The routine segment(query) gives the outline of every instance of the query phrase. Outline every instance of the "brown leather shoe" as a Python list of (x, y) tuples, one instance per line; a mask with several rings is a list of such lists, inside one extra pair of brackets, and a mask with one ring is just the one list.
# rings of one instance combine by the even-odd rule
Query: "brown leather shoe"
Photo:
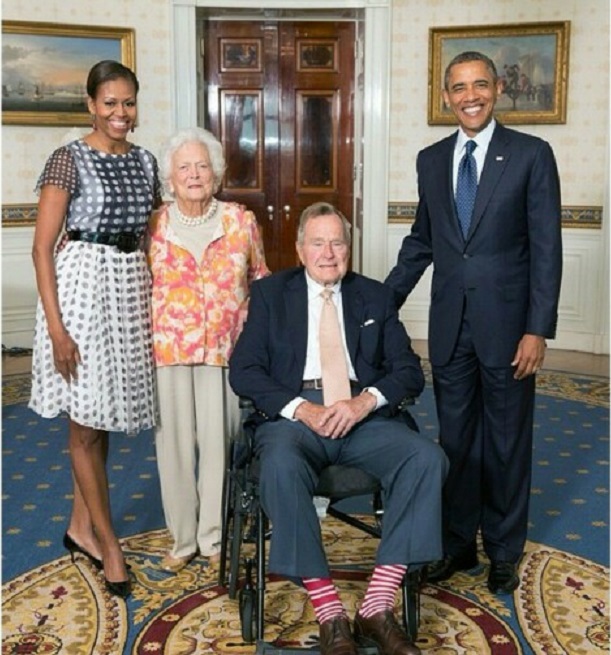
[(367, 619), (357, 614), (354, 623), (354, 633), (357, 640), (373, 642), (378, 647), (380, 655), (421, 655), (421, 650), (411, 642), (404, 631), (398, 624), (392, 612), (387, 610), (375, 614)]
[(358, 655), (358, 650), (357, 645), (352, 636), (349, 623), (347, 618), (343, 616), (339, 616), (335, 618), (320, 624), (320, 651), (321, 655)]

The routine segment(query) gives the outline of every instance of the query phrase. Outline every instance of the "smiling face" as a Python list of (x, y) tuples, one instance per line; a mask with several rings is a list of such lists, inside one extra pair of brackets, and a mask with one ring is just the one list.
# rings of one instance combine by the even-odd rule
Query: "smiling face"
[(215, 179), (207, 148), (201, 142), (193, 141), (185, 143), (174, 152), (171, 163), (170, 184), (170, 190), (175, 196), (179, 209), (189, 215), (200, 215), (211, 199), (215, 189)]
[(490, 123), (500, 89), (500, 81), (495, 83), (494, 79), (485, 62), (476, 60), (456, 64), (449, 70), (447, 87), (443, 92), (444, 101), (454, 114), (465, 133), (471, 138), (481, 131)]
[(95, 98), (88, 97), (88, 110), (95, 118), (95, 125), (98, 136), (110, 142), (124, 142), (129, 131), (135, 126), (137, 115), (136, 90), (132, 81), (124, 78), (118, 78), (99, 85), (96, 92)]
[(324, 286), (332, 286), (345, 276), (348, 268), (349, 254), (349, 245), (346, 239), (341, 219), (334, 213), (310, 217), (305, 225), (302, 243), (297, 242), (297, 250), (300, 260), (313, 280)]

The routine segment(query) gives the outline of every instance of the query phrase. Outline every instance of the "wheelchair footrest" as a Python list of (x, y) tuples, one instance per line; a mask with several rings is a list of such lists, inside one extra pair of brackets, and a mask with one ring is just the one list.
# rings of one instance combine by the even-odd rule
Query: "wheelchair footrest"
[[(279, 647), (263, 641), (257, 641), (256, 648), (256, 655), (316, 655), (320, 653), (320, 649), (315, 647), (311, 648), (297, 648)], [(358, 649), (359, 655), (378, 655), (378, 649), (374, 646), (366, 646), (368, 647), (359, 646)]]

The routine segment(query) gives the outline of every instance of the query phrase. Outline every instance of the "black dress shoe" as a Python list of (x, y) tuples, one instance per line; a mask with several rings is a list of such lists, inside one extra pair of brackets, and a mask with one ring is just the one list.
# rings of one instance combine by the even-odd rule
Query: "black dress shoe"
[(114, 582), (104, 578), (105, 582), (105, 586), (108, 592), (113, 595), (121, 598), (126, 599), (131, 595), (131, 583), (129, 579), (121, 581)]
[(446, 580), (453, 576), (455, 572), (472, 569), (478, 566), (477, 552), (469, 552), (456, 556), (448, 555), (443, 559), (433, 563), (427, 567), (427, 574), (426, 578), (427, 582), (434, 583)]
[(63, 538), (63, 545), (70, 553), (72, 562), (75, 562), (75, 553), (80, 553), (87, 557), (95, 567), (100, 571), (103, 567), (102, 560), (92, 555), (91, 553), (81, 546), (66, 532)]
[(519, 585), (519, 578), (516, 569), (516, 564), (509, 562), (498, 562), (493, 561), (491, 564), (487, 583), (490, 591), (495, 594), (511, 594)]

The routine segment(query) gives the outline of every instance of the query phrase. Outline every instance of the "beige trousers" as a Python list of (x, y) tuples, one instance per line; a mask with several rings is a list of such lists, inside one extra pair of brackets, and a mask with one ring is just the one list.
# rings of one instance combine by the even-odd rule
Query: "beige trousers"
[(160, 419), (155, 430), (155, 441), (163, 507), (166, 523), (174, 542), (170, 553), (175, 557), (188, 556), (198, 551), (206, 557), (218, 552), (221, 530), (223, 477), (225, 466), (226, 445), (230, 431), (234, 429), (239, 419), (238, 403), (226, 380), (222, 367), (199, 365), (182, 366), (177, 365), (156, 368)]

